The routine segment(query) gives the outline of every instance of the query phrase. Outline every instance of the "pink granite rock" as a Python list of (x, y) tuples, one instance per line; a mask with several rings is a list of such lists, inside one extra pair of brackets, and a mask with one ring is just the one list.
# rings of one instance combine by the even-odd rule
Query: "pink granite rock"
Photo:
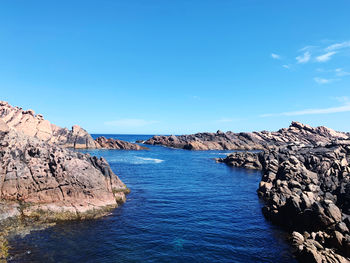
[[(20, 213), (29, 217), (45, 215), (45, 219), (49, 221), (78, 218), (92, 217), (104, 214), (107, 210), (116, 206), (125, 200), (125, 194), (128, 190), (118, 177), (113, 173), (108, 164), (103, 158), (99, 158), (65, 149), (61, 147), (15, 131), (0, 120), (0, 199), (1, 203), (19, 203)], [(17, 213), (10, 212), (9, 215)]]
[(100, 139), (96, 142), (89, 133), (78, 125), (74, 125), (71, 130), (66, 128), (62, 128), (45, 120), (41, 114), (37, 114), (32, 110), (24, 110), (21, 108), (12, 106), (8, 103), (0, 100), (0, 119), (4, 121), (8, 126), (23, 134), (40, 139), (46, 142), (53, 143), (67, 148), (84, 149), (106, 148), (107, 149), (139, 150), (148, 149), (145, 147), (140, 146), (137, 144), (111, 139)]

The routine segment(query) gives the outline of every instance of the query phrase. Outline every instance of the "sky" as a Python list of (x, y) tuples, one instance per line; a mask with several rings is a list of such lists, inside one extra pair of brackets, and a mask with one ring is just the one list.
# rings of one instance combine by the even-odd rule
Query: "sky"
[(275, 130), (289, 126), (293, 120), (316, 126), (324, 125), (342, 131), (350, 131), (350, 1), (300, 0), (291, 1), (233, 0), (139, 0), (121, 1), (117, 0), (73, 1), (3, 0), (0, 6), (0, 100), (8, 101), (12, 105), (33, 110), (59, 126), (68, 127), (77, 124), (92, 133), (161, 134), (185, 134), (198, 132), (232, 131)]

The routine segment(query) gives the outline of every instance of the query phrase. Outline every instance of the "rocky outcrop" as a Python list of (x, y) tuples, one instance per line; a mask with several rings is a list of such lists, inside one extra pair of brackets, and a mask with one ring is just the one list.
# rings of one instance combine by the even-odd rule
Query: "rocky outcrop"
[[(266, 201), (262, 211), (267, 218), (277, 224), (284, 226), (292, 232), (292, 242), (298, 259), (302, 262), (349, 262), (350, 254), (350, 160), (350, 140), (338, 140), (327, 143), (323, 142), (316, 145), (302, 145), (298, 143), (292, 143), (282, 146), (271, 146), (263, 151), (254, 153), (250, 152), (237, 152), (217, 161), (233, 166), (257, 169), (262, 169), (262, 177), (257, 194)], [(328, 135), (333, 138), (333, 134)]]
[(335, 139), (343, 139), (348, 137), (348, 134), (337, 132), (329, 128), (321, 126), (316, 128), (297, 122), (292, 122), (289, 128), (283, 128), (276, 132), (260, 131), (262, 132), (244, 132), (238, 133), (217, 131), (216, 133), (199, 133), (191, 135), (171, 136), (155, 136), (144, 142), (145, 144), (156, 145), (160, 145), (177, 148), (192, 150), (249, 150), (266, 149), (272, 145), (279, 146), (287, 144), (292, 142), (295, 143), (307, 145), (315, 145), (328, 143)]
[(73, 126), (71, 130), (57, 126), (44, 119), (41, 114), (37, 114), (32, 110), (24, 110), (19, 107), (13, 107), (6, 102), (0, 100), (0, 119), (4, 121), (9, 127), (14, 129), (18, 132), (22, 133), (28, 136), (37, 138), (44, 141), (60, 145), (64, 147), (77, 148), (96, 148), (95, 143), (91, 136), (83, 129), (77, 125)]
[(53, 143), (67, 148), (84, 149), (94, 149), (99, 148), (133, 150), (137, 150), (148, 149), (145, 147), (140, 147), (139, 145), (119, 140), (110, 139), (106, 140), (100, 138), (98, 141), (93, 139), (89, 133), (78, 125), (74, 125), (71, 130), (66, 128), (62, 128), (45, 120), (41, 114), (37, 114), (32, 110), (24, 110), (19, 107), (13, 107), (6, 102), (0, 100), (0, 119), (4, 121), (9, 127), (14, 129), (18, 132), (22, 133), (28, 136), (34, 137), (49, 143)]
[(108, 139), (102, 136), (97, 138), (96, 137), (95, 141), (97, 148), (111, 149), (124, 150), (147, 150), (148, 148), (137, 144), (124, 141), (116, 139), (110, 138)]
[(0, 261), (7, 255), (5, 233), (10, 227), (38, 223), (48, 223), (63, 220), (92, 218), (104, 215), (121, 203), (125, 201), (125, 195), (129, 190), (112, 171), (108, 164), (103, 158), (99, 158), (66, 149), (54, 144), (43, 141), (16, 131), (0, 119)]
[(117, 206), (117, 201), (124, 201), (127, 188), (112, 171), (106, 161), (102, 158), (93, 157), (89, 155), (71, 151), (52, 144), (47, 143), (36, 138), (27, 136), (10, 129), (0, 120), (1, 125), (0, 136), (0, 201), (17, 204), (22, 206), (20, 213), (26, 216), (32, 216), (42, 210), (49, 216), (51, 212), (56, 219), (57, 213), (65, 213), (75, 218), (85, 217), (85, 213), (96, 212), (108, 206)]

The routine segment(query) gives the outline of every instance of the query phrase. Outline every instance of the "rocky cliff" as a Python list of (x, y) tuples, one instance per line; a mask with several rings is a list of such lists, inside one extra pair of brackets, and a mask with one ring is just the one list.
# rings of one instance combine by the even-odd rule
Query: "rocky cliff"
[(15, 130), (28, 136), (34, 137), (49, 143), (53, 143), (67, 148), (84, 149), (94, 149), (98, 148), (132, 150), (137, 150), (148, 149), (145, 147), (141, 147), (138, 145), (133, 143), (125, 142), (118, 140), (108, 139), (107, 143), (104, 139), (94, 140), (89, 133), (78, 125), (74, 125), (71, 130), (66, 128), (62, 128), (45, 120), (41, 114), (37, 114), (32, 110), (24, 110), (19, 107), (13, 107), (8, 103), (0, 100), (0, 119), (4, 121), (7, 125)]
[(112, 171), (106, 161), (102, 158), (93, 157), (87, 154), (83, 154), (63, 148), (54, 143), (50, 143), (17, 131), (9, 126), (0, 119), (0, 260), (6, 256), (6, 241), (3, 235), (6, 230), (22, 225), (53, 222), (64, 220), (92, 218), (104, 215), (124, 201), (128, 189)]
[[(322, 137), (321, 143), (315, 140), (313, 144), (300, 144), (300, 141), (292, 142), (281, 146), (273, 145), (260, 152), (239, 152), (233, 153), (218, 161), (236, 167), (242, 167), (250, 169), (262, 169), (262, 177), (258, 191), (259, 196), (264, 199), (265, 203), (263, 210), (264, 215), (273, 222), (287, 228), (291, 234), (293, 247), (298, 258), (301, 262), (350, 262), (350, 164), (350, 139), (338, 133), (329, 132), (329, 128), (322, 128), (322, 134), (329, 138), (328, 141)], [(321, 131), (319, 127), (310, 131)], [(316, 137), (321, 139), (319, 132)], [(335, 137), (345, 139), (331, 139)]]
[(155, 136), (144, 142), (145, 144), (156, 145), (160, 145), (177, 148), (192, 150), (248, 150), (265, 149), (272, 145), (283, 145), (291, 142), (306, 145), (315, 145), (324, 143), (328, 143), (334, 139), (343, 139), (348, 137), (348, 135), (344, 133), (335, 131), (329, 128), (321, 126), (316, 128), (297, 122), (292, 122), (288, 128), (283, 128), (276, 132), (263, 131), (259, 132), (248, 132), (234, 133), (229, 131), (225, 133), (220, 131), (216, 133), (200, 133), (189, 135), (173, 136)]
[(90, 211), (99, 212), (98, 210), (107, 206), (116, 206), (118, 201), (123, 201), (125, 197), (124, 192), (127, 188), (111, 170), (107, 162), (102, 158), (93, 157), (89, 155), (71, 151), (29, 136), (19, 133), (8, 127), (5, 123), (0, 120), (0, 155), (1, 159), (0, 168), (0, 198), (1, 202), (8, 202), (20, 204), (26, 204), (25, 209), (18, 211), (27, 216), (31, 216), (38, 211), (55, 212), (63, 213), (67, 212), (70, 216), (78, 218), (85, 217), (84, 213)]

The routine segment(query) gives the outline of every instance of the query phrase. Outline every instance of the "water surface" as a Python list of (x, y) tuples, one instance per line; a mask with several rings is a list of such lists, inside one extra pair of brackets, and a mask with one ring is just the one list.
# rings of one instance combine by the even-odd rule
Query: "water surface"
[[(131, 190), (126, 203), (109, 216), (96, 220), (62, 223), (48, 229), (34, 232), (22, 238), (18, 237), (11, 241), (13, 262), (173, 262), (294, 262), (290, 253), (290, 248), (285, 240), (285, 234), (265, 220), (261, 212), (262, 205), (257, 196), (256, 191), (261, 177), (260, 172), (227, 167), (226, 165), (216, 163), (212, 158), (225, 156), (226, 151), (189, 151), (158, 146), (150, 146), (150, 151), (90, 150), (85, 152), (106, 158), (114, 171)], [(151, 137), (136, 135), (114, 135), (115, 138), (131, 141)]]

